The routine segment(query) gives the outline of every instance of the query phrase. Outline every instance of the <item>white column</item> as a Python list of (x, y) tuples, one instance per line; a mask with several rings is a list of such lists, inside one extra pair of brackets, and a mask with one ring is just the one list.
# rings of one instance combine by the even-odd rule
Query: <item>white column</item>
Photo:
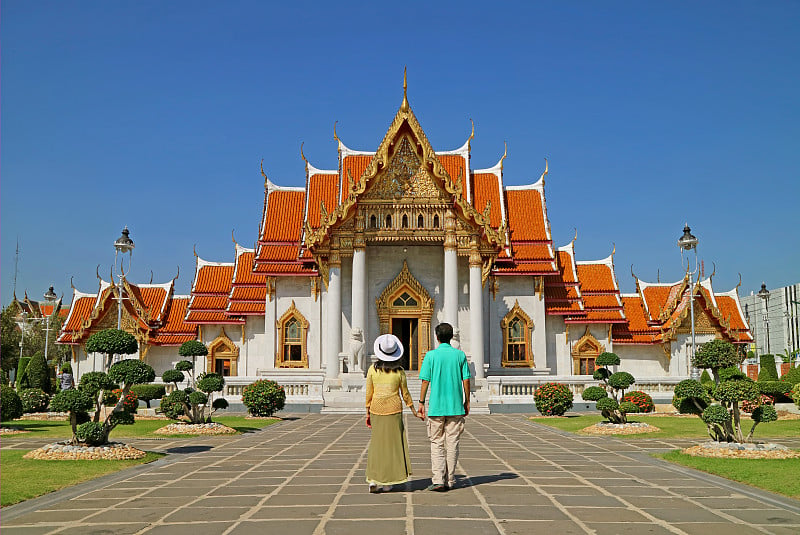
[(341, 268), (339, 264), (329, 264), (329, 279), (327, 301), (328, 315), (326, 326), (328, 330), (326, 338), (327, 342), (326, 349), (326, 378), (337, 378), (339, 375), (339, 364), (338, 355), (341, 350), (342, 343), (341, 336)]
[(366, 253), (364, 248), (355, 248), (353, 252), (352, 275), (352, 328), (360, 328), (366, 339), (365, 318), (366, 292)]
[(457, 259), (457, 252), (455, 248), (446, 248), (444, 250), (444, 321), (451, 324), (455, 330), (458, 326), (458, 282)]
[(470, 281), (470, 344), (472, 359), (474, 363), (476, 378), (481, 379), (485, 378), (484, 363), (483, 320), (482, 290), (481, 277), (481, 267), (480, 258), (478, 255), (478, 262), (474, 262), (471, 256), (470, 261), (469, 273)]

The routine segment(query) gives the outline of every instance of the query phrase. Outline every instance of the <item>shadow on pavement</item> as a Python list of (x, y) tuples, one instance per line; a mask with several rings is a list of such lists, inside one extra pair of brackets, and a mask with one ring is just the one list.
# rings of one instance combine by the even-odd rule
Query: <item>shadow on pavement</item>
[(197, 445), (193, 446), (181, 446), (167, 449), (166, 452), (172, 454), (190, 454), (208, 451), (214, 448), (212, 446), (204, 445)]
[[(505, 472), (504, 473), (485, 475), (468, 478), (466, 476), (456, 475), (456, 488), (465, 488), (504, 480), (517, 479), (520, 475), (513, 473)], [(431, 478), (417, 479), (406, 483), (405, 490), (413, 492), (426, 489), (431, 483)]]

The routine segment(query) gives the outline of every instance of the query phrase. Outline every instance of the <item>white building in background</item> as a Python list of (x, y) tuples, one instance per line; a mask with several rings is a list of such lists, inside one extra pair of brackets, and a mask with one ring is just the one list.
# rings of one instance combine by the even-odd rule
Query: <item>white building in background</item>
[(748, 347), (759, 355), (764, 354), (784, 355), (788, 353), (800, 358), (800, 283), (773, 289), (762, 287), (768, 294), (753, 291), (749, 294), (740, 298), (745, 317), (749, 324), (754, 340)]
[[(284, 187), (272, 183), (263, 172), (266, 200), (252, 249), (235, 243), (229, 263), (198, 258), (190, 296), (173, 296), (174, 284), (123, 284), (123, 327), (139, 339), (139, 357), (151, 364), (159, 375), (180, 359), (177, 349), (184, 340), (201, 339), (210, 349), (200, 368), (228, 376), (226, 395), (235, 401), (243, 386), (265, 376), (286, 385), (291, 402), (331, 407), (363, 407), (363, 385), (374, 339), (387, 331), (398, 335), (406, 349), (403, 363), (413, 380), (427, 350), (435, 346), (434, 326), (441, 322), (450, 322), (458, 332), (455, 342), (466, 352), (474, 372), (476, 401), (486, 407), (530, 402), (536, 385), (549, 381), (569, 382), (577, 393), (592, 379), (596, 356), (605, 351), (616, 352), (641, 389), (665, 393), (689, 374), (691, 339), (690, 307), (694, 307), (696, 344), (718, 337), (743, 345), (752, 341), (736, 289), (715, 292), (710, 278), (691, 284), (688, 272), (673, 283), (649, 283), (636, 278), (636, 294), (621, 294), (614, 265), (614, 250), (604, 259), (578, 260), (576, 239), (561, 245), (553, 243), (545, 199), (546, 166), (537, 182), (524, 186), (504, 186), (503, 155), (495, 165), (482, 169), (471, 166), (471, 134), (461, 148), (435, 151), (408, 104), (404, 91), (403, 103), (375, 151), (350, 150), (338, 137), (337, 168), (321, 171), (306, 160), (304, 187)], [(117, 287), (101, 280), (95, 293), (76, 292), (59, 341), (71, 345), (77, 376), (102, 366), (101, 357), (85, 353), (86, 338), (99, 329), (117, 326)]]

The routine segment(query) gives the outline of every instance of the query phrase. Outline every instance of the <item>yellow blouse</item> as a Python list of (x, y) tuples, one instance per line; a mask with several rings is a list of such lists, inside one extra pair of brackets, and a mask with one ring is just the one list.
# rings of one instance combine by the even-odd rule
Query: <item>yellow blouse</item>
[(371, 414), (380, 415), (388, 415), (402, 412), (402, 402), (400, 396), (401, 391), (402, 397), (408, 407), (413, 407), (413, 400), (408, 390), (406, 376), (403, 370), (396, 372), (388, 372), (376, 371), (374, 366), (370, 366), (366, 379), (366, 408)]

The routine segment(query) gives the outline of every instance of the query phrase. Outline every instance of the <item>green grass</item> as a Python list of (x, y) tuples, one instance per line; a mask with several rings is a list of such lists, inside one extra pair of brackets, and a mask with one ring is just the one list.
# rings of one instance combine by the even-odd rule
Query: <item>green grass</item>
[[(635, 414), (628, 417), (630, 421), (644, 422), (659, 428), (662, 431), (629, 435), (620, 435), (616, 438), (628, 439), (647, 438), (708, 438), (707, 428), (699, 417), (685, 417), (655, 416), (643, 414)], [(580, 434), (581, 430), (605, 419), (599, 414), (568, 416), (559, 418), (545, 417), (532, 417), (531, 421), (557, 428), (564, 431)], [(762, 423), (757, 426), (754, 435), (755, 439), (796, 437), (800, 436), (800, 427), (797, 420), (780, 420), (775, 422)], [(748, 418), (744, 418), (742, 422), (743, 433), (747, 434), (753, 422)]]
[(797, 476), (800, 472), (800, 459), (735, 459), (695, 457), (681, 453), (677, 451), (653, 455), (674, 463), (729, 479), (755, 487), (784, 495), (796, 499), (800, 499), (800, 480)]
[[(66, 439), (72, 436), (71, 427), (67, 421), (16, 420), (11, 422), (4, 422), (9, 426), (30, 431), (30, 433), (3, 436), (3, 441), (9, 441), (34, 438), (45, 438)], [(118, 439), (131, 438), (188, 437), (198, 435), (170, 435), (154, 434), (154, 431), (169, 424), (172, 420), (148, 420), (138, 419), (132, 426), (122, 425), (116, 427), (110, 434), (110, 440), (114, 441)], [(220, 416), (213, 418), (213, 421), (235, 429), (240, 433), (251, 432), (268, 426), (277, 423), (280, 419), (261, 419), (247, 418), (243, 416)]]
[(20, 450), (1, 450), (0, 455), (0, 464), (2, 464), (2, 483), (0, 487), (0, 505), (7, 506), (89, 480), (136, 465), (148, 463), (163, 457), (163, 454), (148, 452), (143, 459), (133, 460), (51, 461), (21, 458), (28, 451)]

